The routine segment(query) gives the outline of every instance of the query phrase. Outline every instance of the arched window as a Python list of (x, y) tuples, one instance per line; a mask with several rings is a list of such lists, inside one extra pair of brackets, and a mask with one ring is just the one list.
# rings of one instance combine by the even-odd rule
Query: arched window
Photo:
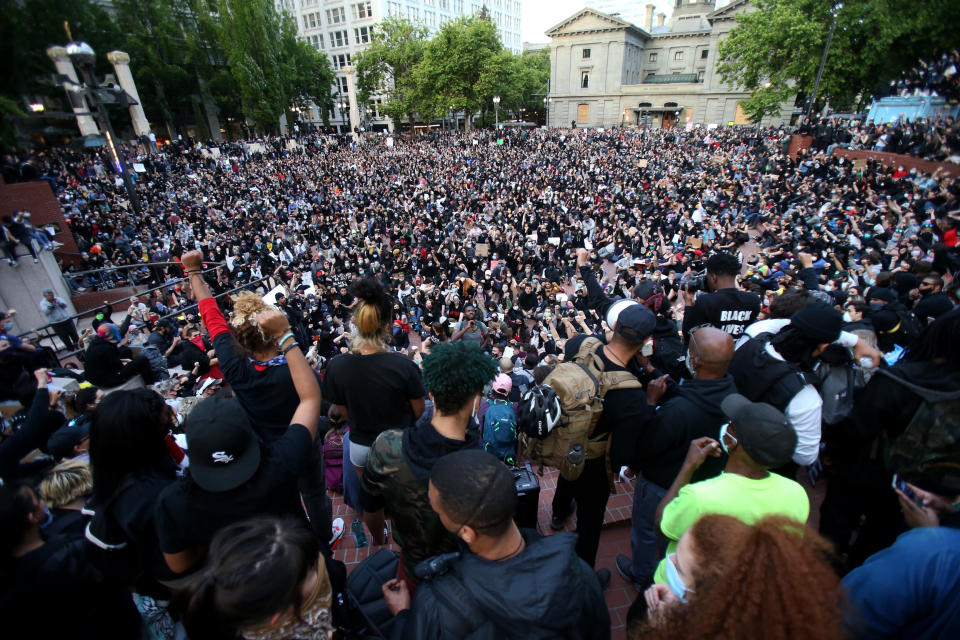
[(666, 102), (665, 104), (664, 102), (664, 107), (670, 108), (671, 107), (678, 107), (678, 103), (674, 102)]

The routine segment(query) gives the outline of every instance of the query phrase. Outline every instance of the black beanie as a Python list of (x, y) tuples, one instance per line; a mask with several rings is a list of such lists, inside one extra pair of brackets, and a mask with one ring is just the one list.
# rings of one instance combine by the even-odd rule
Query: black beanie
[(795, 312), (791, 319), (791, 325), (795, 328), (807, 339), (820, 343), (831, 343), (839, 337), (843, 323), (842, 315), (834, 307), (822, 302), (814, 302)]

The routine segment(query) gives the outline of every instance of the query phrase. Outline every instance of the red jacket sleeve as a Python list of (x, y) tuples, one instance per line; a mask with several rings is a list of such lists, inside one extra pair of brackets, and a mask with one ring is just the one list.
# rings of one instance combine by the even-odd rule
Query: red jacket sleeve
[(199, 301), (198, 306), (203, 321), (207, 328), (211, 340), (224, 333), (229, 333), (230, 329), (214, 298), (207, 298)]

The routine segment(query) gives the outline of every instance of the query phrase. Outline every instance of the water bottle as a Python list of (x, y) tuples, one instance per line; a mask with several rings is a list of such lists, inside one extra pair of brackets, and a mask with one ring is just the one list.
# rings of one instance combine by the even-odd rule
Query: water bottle
[(367, 546), (367, 541), (363, 526), (359, 519), (355, 517), (351, 525), (351, 532), (355, 539), (356, 547), (361, 548)]
[(573, 444), (567, 454), (567, 459), (571, 466), (578, 466), (584, 463), (586, 454), (583, 448), (578, 444)]

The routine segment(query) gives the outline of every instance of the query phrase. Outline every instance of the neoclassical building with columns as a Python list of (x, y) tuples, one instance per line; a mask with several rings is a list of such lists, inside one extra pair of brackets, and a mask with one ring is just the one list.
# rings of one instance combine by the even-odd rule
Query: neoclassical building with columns
[[(551, 48), (551, 69), (548, 119), (549, 126), (603, 127), (644, 123), (655, 128), (684, 126), (688, 123), (707, 125), (746, 124), (750, 121), (739, 105), (750, 93), (730, 88), (716, 73), (718, 45), (734, 26), (737, 13), (754, 10), (748, 0), (735, 0), (716, 10), (714, 0), (677, 0), (669, 21), (663, 13), (654, 17), (654, 5), (647, 5), (645, 24), (641, 27), (621, 19), (618, 15), (585, 8), (547, 31)], [(780, 116), (764, 118), (762, 125), (775, 125), (788, 122), (793, 112), (793, 102), (784, 104)]]

